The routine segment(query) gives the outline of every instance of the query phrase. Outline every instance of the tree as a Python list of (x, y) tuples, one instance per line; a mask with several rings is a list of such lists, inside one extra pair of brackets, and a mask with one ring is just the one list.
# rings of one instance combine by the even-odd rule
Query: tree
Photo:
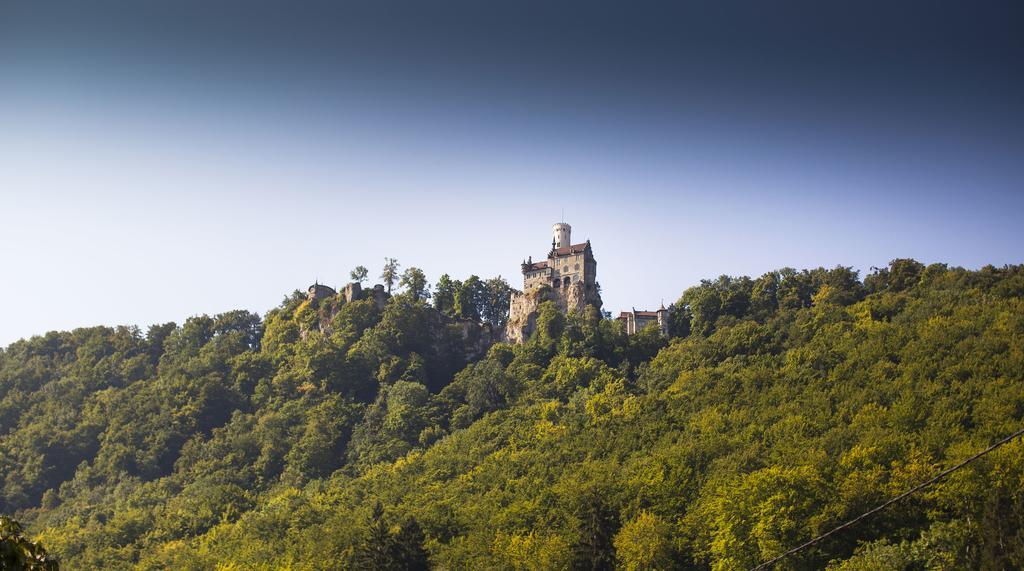
[(394, 533), (385, 516), (382, 506), (379, 501), (374, 504), (366, 531), (366, 539), (356, 555), (357, 568), (378, 571), (402, 570), (407, 571), (424, 571), (429, 569), (428, 554), (424, 548), (425, 536), (419, 523), (413, 518), (408, 518), (400, 524)]
[(428, 406), (430, 394), (427, 388), (421, 383), (400, 380), (386, 388), (386, 406), (387, 410), (383, 420), (381, 429), (387, 435), (392, 435), (396, 438), (410, 443), (415, 442), (421, 431), (427, 426)]
[(808, 526), (825, 491), (821, 474), (810, 466), (791, 468), (775, 465), (753, 472), (716, 482), (704, 489), (706, 497), (689, 516), (699, 522), (709, 537), (703, 555), (723, 568), (749, 568), (764, 560), (784, 552), (787, 546), (796, 545), (809, 534)]
[(0, 515), (0, 569), (39, 571), (57, 571), (58, 567), (56, 560), (49, 556), (42, 545), (32, 542), (24, 537), (21, 525), (10, 517)]
[(839, 265), (833, 269), (827, 271), (825, 278), (826, 283), (832, 287), (836, 293), (836, 300), (843, 305), (850, 305), (864, 298), (865, 292), (864, 288), (859, 278), (859, 272), (852, 268)]
[(401, 569), (407, 571), (425, 571), (430, 568), (428, 555), (424, 547), (426, 539), (422, 528), (416, 519), (410, 517), (400, 524), (398, 532), (394, 537), (393, 558), (394, 569)]
[(379, 501), (374, 504), (366, 530), (366, 539), (356, 555), (357, 564), (361, 569), (376, 570), (384, 570), (393, 569), (393, 561), (394, 543), (388, 523), (385, 518), (383, 507)]
[(507, 282), (500, 276), (486, 280), (483, 284), (481, 299), (481, 317), (487, 322), (499, 327), (504, 327), (508, 319), (512, 289)]
[(678, 305), (686, 306), (692, 316), (691, 323), (692, 332), (708, 335), (713, 331), (714, 325), (721, 312), (721, 297), (713, 282), (704, 279), (700, 285), (689, 288), (684, 293)]
[(435, 290), (433, 296), (433, 303), (436, 310), (448, 316), (454, 315), (455, 307), (455, 299), (456, 293), (462, 286), (461, 282), (456, 280), (452, 280), (448, 274), (442, 274), (435, 285)]
[(670, 525), (656, 515), (642, 510), (636, 517), (624, 525), (614, 539), (616, 554), (621, 568), (627, 571), (648, 571), (668, 569), (672, 567), (673, 560)]
[(466, 402), (475, 418), (487, 412), (499, 409), (512, 397), (512, 388), (510, 380), (498, 362), (493, 360), (487, 359), (465, 369), (466, 379)]
[(146, 340), (149, 345), (149, 354), (153, 364), (157, 364), (160, 356), (164, 350), (164, 343), (171, 334), (176, 330), (177, 326), (174, 322), (169, 322), (164, 324), (158, 325), (154, 324), (149, 327), (146, 336)]
[(751, 308), (755, 314), (755, 317), (764, 318), (775, 312), (778, 308), (778, 294), (780, 277), (778, 272), (767, 272), (755, 281), (752, 286), (751, 299)]
[(597, 489), (590, 489), (582, 495), (578, 515), (579, 535), (577, 543), (573, 547), (573, 569), (600, 571), (614, 569), (615, 551), (613, 540), (618, 527), (617, 517), (607, 504), (605, 497)]
[(344, 461), (346, 447), (351, 436), (352, 427), (358, 419), (356, 412), (358, 409), (338, 395), (332, 395), (308, 412), (304, 432), (286, 456), (287, 472), (301, 481), (328, 476)]
[(362, 284), (366, 280), (368, 276), (368, 271), (366, 267), (361, 265), (357, 265), (350, 273), (350, 277), (354, 282)]
[(720, 292), (721, 302), (721, 313), (725, 315), (730, 315), (737, 318), (741, 318), (745, 317), (750, 308), (751, 298), (751, 292), (753, 283), (748, 277), (744, 276), (738, 278), (734, 278), (727, 276), (720, 276), (716, 284), (717, 288)]
[(889, 268), (888, 285), (891, 290), (896, 291), (902, 291), (907, 289), (916, 284), (925, 268), (923, 264), (913, 259), (895, 259), (890, 262)]
[(780, 279), (777, 292), (778, 306), (782, 309), (797, 309), (811, 306), (814, 289), (810, 273), (806, 270), (798, 271), (792, 268), (783, 268), (778, 272)]
[(471, 275), (456, 292), (455, 299), (456, 316), (463, 319), (480, 320), (481, 316), (480, 311), (484, 294), (484, 286), (480, 279), (475, 275)]
[(864, 286), (868, 294), (874, 293), (878, 293), (884, 290), (887, 286), (889, 276), (889, 272), (888, 268), (880, 268), (873, 266), (870, 268), (871, 272), (864, 278)]
[(661, 349), (667, 345), (667, 340), (656, 324), (652, 324), (631, 335), (626, 338), (626, 354), (630, 363), (635, 366), (648, 361), (656, 355)]
[(690, 335), (691, 331), (692, 314), (688, 306), (682, 298), (675, 303), (671, 304), (669, 308), (669, 335), (672, 337), (686, 337)]
[(396, 259), (385, 257), (385, 264), (382, 271), (381, 278), (386, 286), (388, 294), (390, 294), (393, 286), (399, 278), (399, 264)]
[(399, 284), (402, 287), (406, 288), (406, 292), (414, 299), (419, 300), (427, 300), (430, 296), (429, 287), (424, 273), (421, 269), (414, 267), (410, 267), (405, 270), (402, 275)]

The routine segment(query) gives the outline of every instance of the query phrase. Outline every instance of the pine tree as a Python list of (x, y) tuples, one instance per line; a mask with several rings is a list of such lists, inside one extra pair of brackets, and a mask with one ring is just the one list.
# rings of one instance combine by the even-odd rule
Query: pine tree
[(425, 571), (429, 569), (429, 557), (424, 547), (425, 536), (419, 523), (413, 518), (408, 518), (401, 526), (399, 532), (393, 540), (395, 569), (401, 569), (409, 571)]
[(613, 540), (619, 526), (617, 516), (607, 505), (598, 490), (591, 490), (584, 495), (579, 510), (579, 540), (573, 548), (573, 569), (579, 570), (596, 571), (613, 570), (615, 561), (615, 552)]
[(389, 527), (385, 518), (383, 507), (378, 501), (373, 507), (369, 523), (367, 527), (366, 539), (356, 556), (357, 563), (360, 569), (381, 571), (395, 569), (393, 560), (394, 550), (394, 542)]

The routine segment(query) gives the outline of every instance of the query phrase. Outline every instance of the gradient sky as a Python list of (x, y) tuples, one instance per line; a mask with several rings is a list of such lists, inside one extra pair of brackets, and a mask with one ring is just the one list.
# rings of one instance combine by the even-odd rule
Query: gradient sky
[(315, 281), (339, 286), (357, 263), (378, 274), (385, 255), (424, 269), (432, 283), (444, 271), (456, 277), (502, 275), (520, 286), (519, 261), (546, 255), (552, 226), (564, 212), (575, 241), (592, 240), (607, 310), (656, 307), (706, 277), (763, 273), (774, 268), (851, 265), (863, 272), (899, 256), (969, 267), (1024, 262), (1024, 5), (1018, 1), (966, 2), (403, 2), (0, 2), (0, 346), (44, 331), (102, 324), (152, 324), (243, 307), (263, 314), (291, 291)]

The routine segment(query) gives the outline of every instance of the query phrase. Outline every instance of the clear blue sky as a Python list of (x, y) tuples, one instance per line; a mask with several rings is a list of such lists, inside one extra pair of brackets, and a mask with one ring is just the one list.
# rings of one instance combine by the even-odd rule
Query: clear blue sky
[(264, 312), (314, 280), (338, 286), (358, 263), (378, 274), (385, 255), (424, 269), (432, 283), (444, 271), (455, 277), (504, 275), (517, 286), (521, 259), (543, 257), (563, 208), (576, 240), (592, 239), (607, 310), (656, 307), (705, 277), (762, 273), (780, 267), (853, 266), (864, 271), (898, 256), (971, 267), (1024, 262), (1024, 99), (1022, 10), (1018, 3), (863, 3), (826, 7), (817, 2), (613, 3), (422, 3), (100, 2), (77, 6), (0, 2), (0, 345), (45, 331), (101, 324), (152, 324), (238, 308)]

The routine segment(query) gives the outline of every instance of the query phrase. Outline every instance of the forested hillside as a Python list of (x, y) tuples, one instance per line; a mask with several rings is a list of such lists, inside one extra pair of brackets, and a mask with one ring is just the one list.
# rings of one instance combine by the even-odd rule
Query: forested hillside
[[(481, 354), (478, 338), (466, 334), (465, 316), (501, 322), (492, 305), (476, 309), (456, 290), (429, 304), (420, 286), (392, 296), (381, 310), (373, 300), (309, 302), (297, 292), (263, 317), (242, 311), (140, 329), (100, 327), (53, 333), (12, 344), (0, 353), (0, 512), (15, 516), (65, 569), (423, 569), (747, 569), (890, 498), (1024, 426), (1024, 266), (969, 270), (897, 260), (861, 280), (848, 268), (776, 271), (755, 279), (722, 277), (686, 290), (673, 308), (670, 340), (649, 329), (630, 338), (596, 310), (565, 318), (549, 303), (543, 306), (535, 335), (524, 345), (497, 344)], [(1017, 440), (928, 489), (779, 564), (782, 569), (1004, 569), (1024, 567), (1024, 444)]]

